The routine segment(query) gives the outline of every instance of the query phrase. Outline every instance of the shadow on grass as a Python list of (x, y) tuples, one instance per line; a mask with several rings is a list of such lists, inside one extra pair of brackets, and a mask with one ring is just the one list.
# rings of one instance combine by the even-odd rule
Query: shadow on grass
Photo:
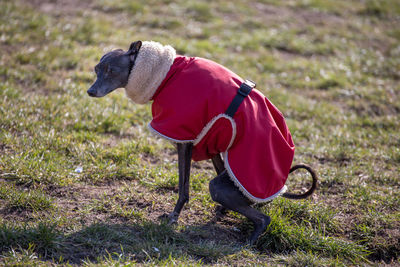
[[(251, 230), (250, 222), (244, 222), (241, 231), (237, 232), (211, 221), (203, 224), (192, 226), (171, 226), (164, 223), (156, 223), (149, 221), (142, 221), (137, 223), (95, 223), (70, 233), (61, 232), (56, 225), (40, 223), (33, 227), (10, 226), (4, 223), (0, 225), (0, 257), (9, 257), (16, 251), (26, 255), (37, 255), (42, 260), (52, 262), (76, 264), (87, 263), (104, 263), (129, 262), (159, 264), (171, 263), (175, 261), (208, 264), (218, 263), (217, 261), (228, 256), (240, 253), (245, 247), (243, 242)], [(327, 259), (341, 259), (345, 262), (355, 264), (361, 262), (368, 262), (369, 254), (365, 246), (334, 237), (317, 235), (312, 229), (304, 228), (294, 225), (286, 220), (275, 218), (265, 233), (261, 236), (254, 248), (254, 252), (264, 254), (273, 254), (278, 257), (300, 252), (306, 252), (304, 261), (320, 257)], [(378, 259), (387, 262), (393, 262), (393, 254)], [(11, 257), (10, 260), (18, 260)]]
[(20, 251), (32, 249), (32, 253), (38, 254), (42, 260), (48, 260), (63, 263), (79, 264), (84, 261), (94, 263), (106, 260), (119, 261), (151, 262), (153, 263), (162, 262), (170, 258), (177, 259), (200, 260), (204, 263), (211, 263), (227, 255), (233, 254), (240, 249), (240, 244), (234, 247), (227, 237), (229, 233), (220, 226), (207, 224), (203, 225), (186, 227), (180, 229), (161, 223), (146, 222), (135, 224), (116, 224), (96, 223), (83, 228), (79, 231), (68, 234), (61, 233), (52, 225), (40, 224), (32, 228), (23, 228), (11, 227), (4, 225), (0, 226), (0, 253), (4, 255), (11, 251)]

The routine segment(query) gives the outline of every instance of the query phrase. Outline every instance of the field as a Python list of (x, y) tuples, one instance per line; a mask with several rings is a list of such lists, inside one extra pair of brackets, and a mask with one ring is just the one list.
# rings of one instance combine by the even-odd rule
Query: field
[[(232, 0), (198, 1), (112, 0), (0, 0), (0, 266), (68, 266), (199, 265), (241, 265), (323, 266), (400, 265), (400, 2), (396, 0), (309, 0), (289, 1), (267, 0), (254, 1)], [(205, 57), (225, 65), (242, 77), (256, 81), (259, 89), (284, 113), (296, 146), (295, 163), (307, 163), (317, 170), (320, 178), (319, 190), (308, 200), (296, 201), (279, 198), (258, 208), (272, 217), (272, 222), (253, 248), (244, 243), (253, 226), (245, 217), (232, 212), (219, 219), (215, 217), (215, 204), (210, 197), (207, 184), (215, 175), (211, 162), (195, 162), (192, 167), (190, 201), (185, 207), (177, 225), (166, 225), (157, 217), (172, 210), (177, 199), (177, 155), (173, 145), (152, 135), (145, 126), (151, 119), (151, 105), (136, 105), (126, 98), (122, 88), (101, 99), (89, 98), (86, 91), (95, 79), (93, 68), (103, 53), (115, 48), (126, 49), (135, 40), (154, 40), (174, 46), (180, 54)], [(309, 186), (309, 177), (303, 172), (288, 176), (289, 191), (299, 192)]]

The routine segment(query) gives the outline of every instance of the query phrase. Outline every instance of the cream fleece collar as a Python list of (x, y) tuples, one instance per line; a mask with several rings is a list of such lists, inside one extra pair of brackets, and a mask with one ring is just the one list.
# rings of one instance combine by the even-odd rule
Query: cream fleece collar
[(176, 52), (174, 48), (168, 45), (165, 46), (157, 42), (151, 41), (144, 41), (139, 51), (133, 68), (131, 71), (125, 90), (128, 97), (133, 101), (139, 104), (144, 104), (151, 100), (156, 91), (166, 76), (176, 56)]

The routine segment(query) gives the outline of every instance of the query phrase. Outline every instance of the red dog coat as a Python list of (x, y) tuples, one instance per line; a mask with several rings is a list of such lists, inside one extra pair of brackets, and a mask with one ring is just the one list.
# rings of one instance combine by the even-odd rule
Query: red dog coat
[(285, 184), (294, 155), (294, 146), (290, 132), (281, 113), (262, 93), (255, 89), (246, 97), (239, 107), (233, 118), (224, 114), (235, 95), (243, 80), (234, 73), (222, 66), (212, 61), (200, 58), (177, 56), (165, 77), (152, 97), (152, 110), (153, 120), (149, 123), (149, 128), (165, 138), (178, 143), (193, 142), (194, 146), (192, 158), (197, 161), (211, 158), (217, 154), (222, 153), (224, 160), (225, 166), (231, 179), (248, 198), (254, 202), (267, 202), (285, 191)]

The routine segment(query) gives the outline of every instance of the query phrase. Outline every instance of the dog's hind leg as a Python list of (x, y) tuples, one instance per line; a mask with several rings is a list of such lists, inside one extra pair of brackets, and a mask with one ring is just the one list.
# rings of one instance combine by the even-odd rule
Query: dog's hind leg
[(264, 231), (271, 221), (270, 217), (251, 207), (252, 202), (246, 198), (234, 184), (230, 179), (226, 171), (224, 171), (215, 178), (210, 181), (209, 188), (212, 199), (224, 207), (237, 212), (245, 216), (253, 222), (254, 226), (254, 230), (248, 240), (250, 244), (253, 244)]
[(215, 155), (212, 159), (212, 162), (215, 169), (218, 175), (224, 171), (225, 169), (224, 163), (220, 155), (221, 154), (219, 154)]
[[(225, 169), (224, 163), (219, 153), (212, 158), (212, 162), (215, 169), (217, 173), (217, 175), (221, 174)], [(218, 219), (226, 214), (227, 210), (224, 206), (218, 205), (215, 210), (216, 214), (216, 218), (218, 221)]]

